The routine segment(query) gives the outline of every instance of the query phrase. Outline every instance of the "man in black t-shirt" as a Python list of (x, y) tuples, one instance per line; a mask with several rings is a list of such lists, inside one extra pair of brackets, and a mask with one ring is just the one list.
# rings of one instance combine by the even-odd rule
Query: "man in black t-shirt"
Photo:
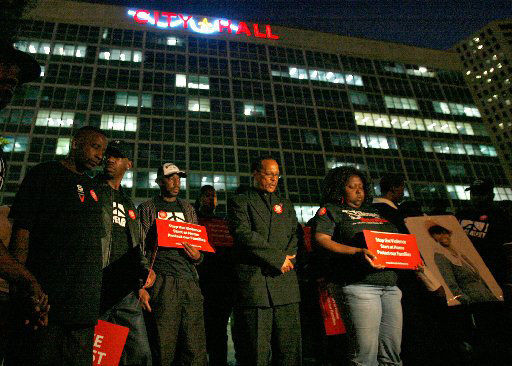
[(48, 326), (35, 332), (20, 334), (10, 350), (15, 358), (17, 351), (19, 358), (11, 360), (13, 365), (60, 365), (64, 364), (91, 365), (94, 328), (99, 315), (102, 268), (101, 238), (103, 231), (101, 220), (101, 197), (97, 195), (95, 186), (85, 172), (101, 163), (107, 143), (106, 137), (101, 130), (88, 126), (78, 130), (72, 140), (69, 155), (63, 160), (43, 163), (31, 168), (22, 182), (11, 209), (10, 216), (14, 220), (10, 247), (17, 260), (25, 264), (37, 279), (48, 296), (51, 307), (49, 314)]
[(141, 306), (150, 312), (149, 301), (149, 295), (143, 287), (150, 287), (154, 280), (155, 276), (153, 271), (149, 269), (149, 263), (142, 253), (140, 231), (135, 206), (130, 198), (121, 187), (121, 183), (126, 171), (132, 167), (132, 158), (133, 154), (130, 145), (120, 140), (114, 140), (109, 143), (106, 152), (106, 159), (103, 173), (95, 178), (99, 192), (102, 198), (103, 220), (105, 228), (105, 235), (102, 239), (103, 263), (103, 276), (101, 298), (101, 319), (113, 323), (130, 328), (121, 359), (119, 365), (152, 365), (151, 353)]
[(471, 206), (465, 209), (459, 210), (455, 215), (474, 246), (497, 281), (503, 289), (504, 295), (510, 299), (512, 292), (512, 221), (505, 211), (500, 208), (493, 202), (494, 196), (494, 185), (489, 180), (477, 179), (466, 190), (470, 191)]
[(158, 169), (156, 181), (160, 188), (160, 195), (153, 198), (139, 205), (139, 215), (144, 236), (147, 255), (151, 260), (157, 276), (154, 286), (149, 291), (151, 298), (150, 304), (152, 311), (149, 333), (154, 363), (158, 365), (171, 365), (176, 358), (181, 364), (202, 366), (206, 365), (206, 346), (203, 311), (203, 299), (199, 285), (198, 276), (195, 266), (202, 262), (203, 256), (199, 251), (187, 243), (183, 243), (183, 249), (158, 247), (157, 240), (156, 219), (188, 222), (194, 224), (198, 223), (196, 214), (192, 206), (187, 202), (178, 198), (180, 190), (180, 178), (185, 178), (187, 174), (172, 163), (166, 163)]

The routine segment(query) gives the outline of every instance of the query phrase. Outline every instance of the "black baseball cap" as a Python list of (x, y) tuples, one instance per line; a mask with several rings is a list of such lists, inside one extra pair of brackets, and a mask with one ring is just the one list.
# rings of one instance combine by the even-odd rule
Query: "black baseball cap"
[(128, 158), (129, 160), (133, 160), (133, 150), (131, 146), (131, 145), (122, 140), (112, 140), (108, 145), (105, 154), (106, 156), (110, 156), (124, 158)]
[(34, 57), (27, 53), (15, 49), (12, 43), (6, 40), (0, 40), (0, 62), (4, 63), (17, 65), (20, 69), (18, 80), (20, 85), (21, 84), (33, 81), (40, 77), (41, 70), (40, 66)]
[(474, 193), (489, 193), (493, 192), (494, 187), (494, 183), (491, 181), (487, 179), (477, 179), (471, 183), (470, 187), (466, 188), (465, 191), (470, 191)]

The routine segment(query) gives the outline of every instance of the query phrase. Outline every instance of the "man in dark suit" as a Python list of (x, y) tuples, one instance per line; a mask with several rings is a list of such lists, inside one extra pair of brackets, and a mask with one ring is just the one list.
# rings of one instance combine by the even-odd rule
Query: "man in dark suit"
[(291, 202), (275, 193), (280, 175), (278, 163), (272, 157), (265, 157), (256, 161), (252, 166), (254, 186), (230, 200), (228, 206), (228, 221), (234, 240), (234, 250), (235, 270), (237, 277), (237, 298), (234, 311), (234, 340), (240, 365), (285, 365), (301, 365), (301, 334), (299, 310), (300, 297), (297, 278), (294, 268), (297, 249), (297, 218)]

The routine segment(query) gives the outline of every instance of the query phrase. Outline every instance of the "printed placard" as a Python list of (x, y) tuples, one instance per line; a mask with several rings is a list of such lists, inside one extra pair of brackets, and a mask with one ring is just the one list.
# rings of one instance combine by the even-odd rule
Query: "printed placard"
[[(408, 230), (418, 238), (418, 245), (430, 276), (444, 288), (448, 306), (466, 305), (504, 300), (503, 292), (490, 271), (468, 237), (466, 232), (456, 218), (450, 215), (441, 215), (439, 216), (424, 216), (407, 218), (405, 222)], [(474, 233), (472, 229), (477, 227), (484, 222), (473, 222), (471, 226), (463, 221), (462, 225), (467, 226), (470, 235)], [(480, 220), (487, 219), (480, 216)]]
[(339, 309), (336, 303), (334, 298), (329, 291), (324, 281), (325, 280), (319, 280), (318, 283), (319, 299), (319, 303), (324, 323), (325, 331), (328, 336), (333, 335), (346, 334), (346, 329), (341, 317)]
[(410, 234), (405, 234), (391, 233), (367, 230), (363, 230), (364, 235), (367, 248), (378, 257), (372, 262), (376, 265), (382, 265), (387, 268), (404, 269), (416, 269), (422, 262), (415, 236)]
[(101, 320), (98, 320), (98, 323), (95, 328), (93, 351), (93, 365), (110, 366), (118, 366), (126, 340), (129, 332), (129, 328)]
[(208, 241), (208, 235), (204, 226), (189, 223), (166, 220), (156, 219), (158, 242), (158, 246), (176, 248), (184, 248), (182, 243), (186, 243), (201, 251), (211, 252), (215, 252), (215, 251)]
[(214, 247), (233, 247), (233, 238), (230, 234), (227, 224), (226, 220), (218, 218), (203, 218), (199, 220), (200, 225), (206, 227), (207, 234), (210, 244)]

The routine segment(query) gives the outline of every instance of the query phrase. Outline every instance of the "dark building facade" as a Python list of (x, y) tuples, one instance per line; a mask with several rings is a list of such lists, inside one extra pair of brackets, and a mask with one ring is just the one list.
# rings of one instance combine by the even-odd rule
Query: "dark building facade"
[(465, 78), (479, 109), (482, 113), (482, 118), (502, 159), (502, 163), (509, 178), (512, 177), (512, 19), (493, 21), (480, 30), (476, 32), (470, 37), (458, 43), (454, 48), (460, 56), (463, 67)]
[(58, 0), (45, 0), (22, 20), (16, 47), (35, 56), (43, 68), (41, 79), (18, 90), (11, 106), (0, 113), (0, 132), (11, 142), (4, 148), (9, 164), (6, 187), (0, 196), (4, 204), (11, 202), (22, 178), (30, 166), (66, 155), (73, 130), (84, 125), (99, 126), (111, 137), (125, 139), (134, 145), (135, 165), (123, 182), (137, 203), (156, 193), (156, 169), (162, 162), (171, 161), (190, 173), (182, 185), (187, 198), (194, 200), (202, 184), (213, 184), (219, 192), (220, 211), (224, 210), (227, 198), (239, 184), (250, 184), (250, 161), (260, 155), (272, 155), (281, 163), (280, 189), (294, 202), (300, 221), (307, 221), (318, 208), (322, 180), (327, 170), (339, 165), (353, 165), (365, 171), (375, 180), (388, 173), (400, 173), (406, 175), (408, 196), (430, 206), (439, 201), (452, 208), (463, 204), (468, 197), (464, 190), (475, 177), (488, 177), (496, 183), (497, 199), (512, 199), (512, 191), (495, 149), (464, 79), (462, 66), (456, 52), (431, 50), (404, 45), (252, 23), (170, 13), (173, 9), (158, 11)]

